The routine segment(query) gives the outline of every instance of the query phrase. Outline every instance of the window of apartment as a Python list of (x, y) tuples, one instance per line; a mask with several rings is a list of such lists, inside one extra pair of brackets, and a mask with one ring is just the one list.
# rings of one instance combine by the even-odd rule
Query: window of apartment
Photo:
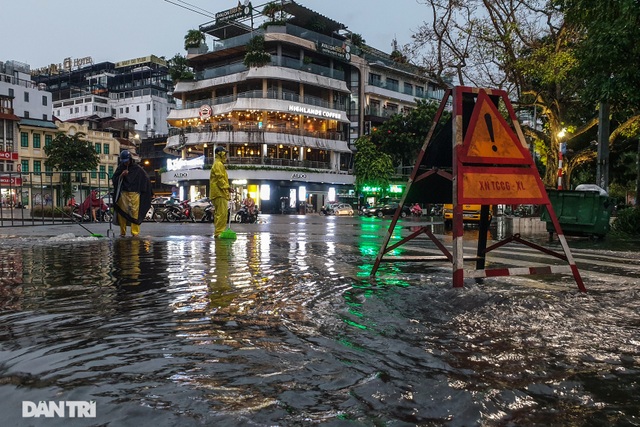
[(44, 121), (48, 120), (47, 114), (43, 114), (43, 119)]
[(45, 135), (45, 147), (50, 146), (52, 143), (52, 135)]
[(138, 104), (136, 107), (136, 112), (140, 112), (140, 107)]
[(45, 175), (48, 176), (53, 176), (53, 167), (51, 166), (47, 166), (45, 163)]
[(22, 160), (21, 163), (21, 172), (26, 173), (30, 172), (29, 171), (29, 160)]
[[(41, 149), (41, 134), (37, 133), (34, 133), (33, 136), (33, 148)], [(35, 170), (35, 165), (34, 168)]]
[(69, 112), (70, 115), (73, 114), (73, 108), (71, 108), (70, 107)]
[(95, 150), (97, 154), (101, 154), (101, 149), (102, 145), (99, 143), (95, 143)]
[(93, 179), (97, 179), (97, 170), (93, 170), (92, 172), (91, 170), (91, 178)]
[(109, 177), (112, 177), (114, 172), (114, 170), (113, 166), (108, 166), (108, 173)]
[(79, 107), (75, 107), (75, 113), (79, 113)]
[(106, 177), (106, 167), (103, 165), (102, 165), (98, 168), (100, 168), (100, 179), (105, 179)]
[(29, 111), (24, 111), (24, 118), (29, 118), (30, 116)]
[(409, 83), (405, 82), (404, 83), (404, 93), (409, 95), (413, 95), (413, 85)]
[(390, 78), (387, 78), (386, 81), (386, 88), (390, 90), (398, 91), (399, 89), (399, 80)]
[(123, 108), (121, 106), (120, 110), (120, 114), (124, 113), (123, 112)]
[(14, 90), (13, 88), (9, 88), (8, 90), (8, 94), (10, 97), (14, 97)]
[(26, 148), (30, 147), (29, 146), (28, 132), (21, 132), (20, 135), (21, 145), (19, 146)]
[(152, 105), (148, 104), (145, 106), (147, 107), (147, 111), (150, 111), (151, 110), (151, 106)]
[(44, 106), (48, 105), (48, 101), (46, 96), (44, 94), (42, 97), (42, 105)]
[(86, 104), (84, 107), (84, 111), (87, 112), (88, 112), (88, 107)]
[(370, 108), (369, 114), (377, 116), (381, 116), (380, 105), (380, 101), (378, 100), (371, 100), (370, 103)]
[(39, 160), (34, 160), (33, 163), (34, 174), (39, 175), (41, 174), (41, 161)]
[(29, 102), (29, 92), (25, 91), (24, 94), (24, 102)]
[(381, 75), (380, 74), (370, 73), (369, 76), (369, 83), (376, 86), (380, 86), (382, 81)]
[(415, 88), (416, 92), (416, 94), (415, 92), (416, 97), (420, 97), (420, 98), (424, 97), (424, 87), (420, 86), (416, 86)]
[(104, 143), (103, 146), (103, 154), (110, 154), (110, 150), (109, 145), (108, 143)]
[(129, 113), (129, 107), (126, 107), (125, 109), (125, 113)]

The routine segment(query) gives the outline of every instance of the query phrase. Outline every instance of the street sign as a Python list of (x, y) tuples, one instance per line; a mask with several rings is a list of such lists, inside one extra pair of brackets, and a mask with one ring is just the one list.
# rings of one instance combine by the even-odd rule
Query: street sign
[(490, 163), (496, 165), (532, 164), (532, 159), (528, 149), (523, 146), (516, 135), (488, 96), (485, 91), (480, 91), (469, 122), (463, 145), (459, 150), (457, 157), (463, 163)]
[(467, 204), (488, 204), (492, 205), (503, 204), (546, 204), (546, 193), (535, 170), (515, 167), (507, 168), (465, 167), (460, 173), (461, 183), (459, 197)]
[(207, 120), (211, 117), (212, 111), (211, 107), (209, 105), (205, 104), (200, 107), (199, 115), (202, 120)]

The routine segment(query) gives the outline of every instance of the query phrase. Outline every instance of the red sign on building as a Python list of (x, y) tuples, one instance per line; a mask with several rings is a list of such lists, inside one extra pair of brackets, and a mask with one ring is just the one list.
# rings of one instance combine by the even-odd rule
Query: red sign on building
[(16, 152), (10, 152), (0, 151), (0, 160), (18, 160), (18, 153)]
[(21, 186), (22, 184), (22, 179), (21, 177), (7, 176), (0, 176), (0, 186)]

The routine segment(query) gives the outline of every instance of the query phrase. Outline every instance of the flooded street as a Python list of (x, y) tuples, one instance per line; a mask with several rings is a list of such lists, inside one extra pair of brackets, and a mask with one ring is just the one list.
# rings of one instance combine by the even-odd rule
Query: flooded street
[[(214, 240), (208, 224), (182, 224), (175, 234), (152, 232), (168, 224), (143, 224), (141, 238), (95, 239), (75, 227), (55, 237), (3, 237), (0, 246), (0, 406), (6, 426), (307, 426), (311, 425), (388, 426), (587, 426), (640, 424), (640, 252), (609, 241), (569, 240), (588, 293), (579, 292), (571, 275), (493, 278), (479, 284), (467, 279), (464, 289), (451, 289), (451, 264), (384, 263), (373, 281), (368, 275), (390, 221), (373, 218), (341, 218), (312, 215), (269, 217), (265, 224), (238, 224), (236, 241)], [(22, 401), (96, 401), (96, 418), (22, 418)], [(550, 257), (524, 246), (504, 246), (488, 262), (550, 263)], [(427, 253), (432, 245), (414, 240), (406, 252)], [(546, 243), (546, 233), (533, 238)], [(472, 246), (475, 230), (468, 230)]]

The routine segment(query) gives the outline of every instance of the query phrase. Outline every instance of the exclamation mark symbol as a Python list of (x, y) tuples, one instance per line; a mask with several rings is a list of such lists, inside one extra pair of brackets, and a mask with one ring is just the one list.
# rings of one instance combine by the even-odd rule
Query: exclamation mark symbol
[(495, 152), (499, 151), (498, 150), (497, 146), (495, 144), (495, 139), (493, 129), (491, 114), (487, 112), (484, 116), (487, 127), (492, 144), (492, 150)]

